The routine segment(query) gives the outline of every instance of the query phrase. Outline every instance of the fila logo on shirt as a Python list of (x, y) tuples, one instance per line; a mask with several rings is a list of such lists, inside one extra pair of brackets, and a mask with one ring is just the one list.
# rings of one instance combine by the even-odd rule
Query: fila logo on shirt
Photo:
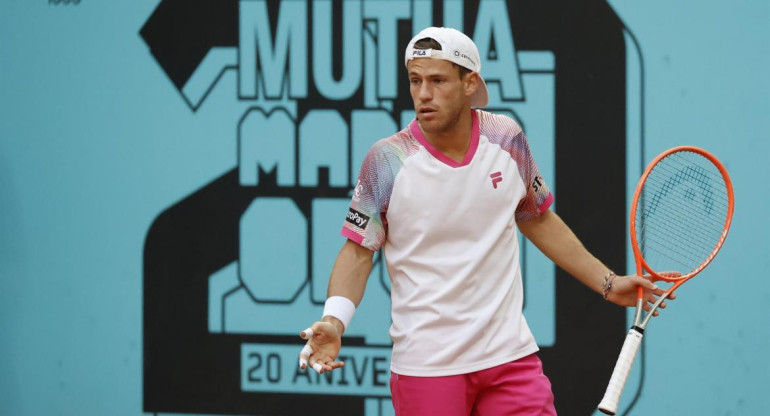
[(502, 175), (502, 174), (500, 171), (493, 173), (490, 176), (492, 183), (494, 189), (497, 189), (497, 184), (503, 180)]
[(352, 208), (350, 208), (346, 219), (349, 223), (353, 224), (362, 229), (365, 229), (368, 223), (369, 217), (357, 211)]

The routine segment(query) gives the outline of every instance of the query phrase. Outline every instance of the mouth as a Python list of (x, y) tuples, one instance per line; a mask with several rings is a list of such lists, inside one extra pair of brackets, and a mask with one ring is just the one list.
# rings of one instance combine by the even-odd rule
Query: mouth
[(436, 112), (437, 110), (433, 108), (429, 107), (421, 107), (420, 109), (419, 107), (418, 113), (422, 115), (429, 115)]

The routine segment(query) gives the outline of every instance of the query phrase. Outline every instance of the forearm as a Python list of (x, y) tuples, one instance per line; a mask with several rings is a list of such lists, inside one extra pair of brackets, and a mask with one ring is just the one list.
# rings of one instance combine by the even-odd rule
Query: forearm
[[(331, 273), (327, 295), (327, 299), (336, 296), (347, 298), (357, 307), (362, 300), (368, 278), (372, 268), (373, 252), (347, 239), (337, 257)], [(332, 306), (328, 302), (335, 299), (330, 299), (327, 303), (322, 321), (328, 322), (334, 325), (341, 335), (345, 330), (345, 324), (336, 316), (327, 315), (327, 308)], [(352, 311), (344, 305), (347, 301), (338, 299), (344, 306), (342, 314), (352, 318)]]
[(548, 257), (560, 267), (594, 291), (601, 294), (603, 290), (604, 277), (610, 269), (588, 251), (571, 230), (561, 219), (558, 215), (549, 210), (538, 217), (529, 221), (518, 224), (520, 231)]
[(370, 250), (360, 246), (348, 239), (338, 255), (332, 270), (327, 293), (327, 297), (336, 296), (342, 296), (348, 298), (358, 307), (363, 297), (369, 275), (372, 269), (372, 259), (374, 253)]

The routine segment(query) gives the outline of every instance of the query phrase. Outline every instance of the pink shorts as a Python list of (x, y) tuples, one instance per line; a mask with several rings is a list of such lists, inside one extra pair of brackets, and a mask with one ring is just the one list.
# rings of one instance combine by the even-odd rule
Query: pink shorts
[(518, 360), (491, 368), (467, 374), (437, 377), (424, 377), (406, 376), (392, 373), (390, 383), (393, 404), (396, 416), (531, 416), (556, 416), (550, 381), (543, 373), (542, 364), (537, 355), (533, 354)]

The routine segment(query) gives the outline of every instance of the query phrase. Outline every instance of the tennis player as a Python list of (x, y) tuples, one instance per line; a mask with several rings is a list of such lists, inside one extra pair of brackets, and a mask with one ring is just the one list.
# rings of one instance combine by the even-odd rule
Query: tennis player
[(345, 364), (336, 360), (340, 352), (341, 338), (363, 296), (375, 252), (383, 248), (392, 285), (392, 325), (389, 332), (393, 342), (390, 385), (396, 416), (555, 415), (551, 385), (536, 354), (538, 347), (522, 313), (523, 296), (517, 229), (558, 265), (610, 301), (623, 306), (636, 305), (636, 286), (643, 286), (649, 303), (664, 292), (648, 278), (634, 275), (618, 277), (587, 250), (550, 207), (554, 198), (539, 172), (522, 129), (513, 119), (478, 109), (488, 105), (488, 90), (481, 76), (481, 60), (475, 43), (455, 29), (430, 27), (420, 32), (409, 42), (404, 55), (416, 117), (407, 128), (374, 144), (365, 158), (342, 232), (348, 239), (337, 257), (331, 276), (322, 320), (299, 334), (308, 341), (300, 354), (300, 367), (327, 373)]

